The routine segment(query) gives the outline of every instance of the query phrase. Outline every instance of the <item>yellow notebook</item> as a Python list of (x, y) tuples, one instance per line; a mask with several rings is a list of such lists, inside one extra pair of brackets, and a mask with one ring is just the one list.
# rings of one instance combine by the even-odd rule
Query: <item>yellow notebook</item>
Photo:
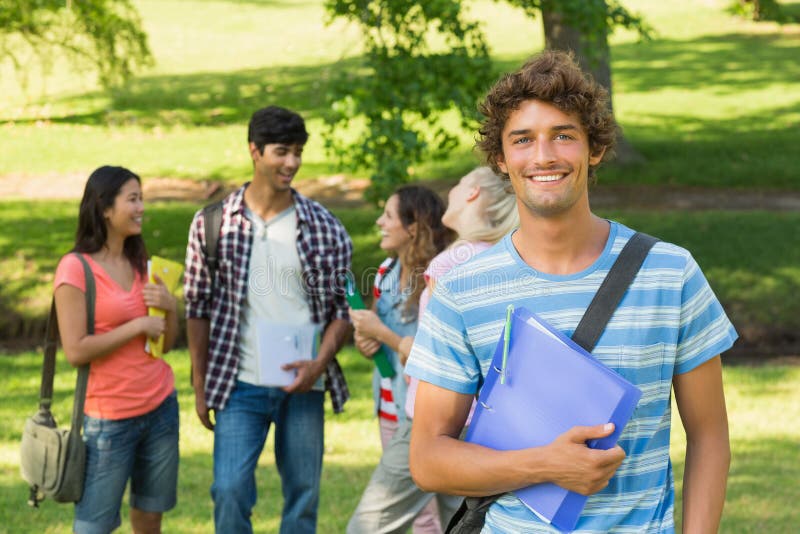
[[(184, 266), (182, 264), (157, 256), (152, 256), (148, 263), (148, 278), (151, 283), (156, 283), (155, 274), (161, 279), (170, 293), (174, 293), (177, 288), (180, 281)], [(152, 357), (161, 357), (163, 354), (164, 334), (157, 340), (148, 340), (145, 347)], [(148, 307), (148, 316), (164, 317), (167, 313), (163, 310), (158, 308)]]

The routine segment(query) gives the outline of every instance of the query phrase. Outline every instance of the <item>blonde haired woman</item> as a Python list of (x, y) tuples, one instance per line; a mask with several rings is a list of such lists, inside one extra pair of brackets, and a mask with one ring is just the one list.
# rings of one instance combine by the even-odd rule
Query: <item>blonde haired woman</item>
[[(423, 509), (430, 510), (429, 504), (434, 495), (440, 521), (431, 521), (423, 525), (414, 522), (414, 532), (441, 533), (459, 506), (462, 497), (427, 493), (417, 487), (411, 477), (408, 462), (411, 422), (414, 412), (414, 401), (418, 380), (411, 378), (407, 388), (405, 400), (405, 417), (386, 446), (380, 461), (347, 527), (348, 534), (371, 533), (404, 533)], [(459, 240), (433, 258), (424, 274), (426, 285), (419, 299), (419, 318), (423, 314), (436, 280), (452, 268), (465, 262), (497, 242), (519, 224), (516, 200), (506, 181), (487, 167), (480, 167), (465, 175), (449, 192), (447, 209), (442, 216), (442, 224), (458, 233)], [(406, 360), (414, 338), (406, 335), (398, 344), (398, 353), (402, 361)]]

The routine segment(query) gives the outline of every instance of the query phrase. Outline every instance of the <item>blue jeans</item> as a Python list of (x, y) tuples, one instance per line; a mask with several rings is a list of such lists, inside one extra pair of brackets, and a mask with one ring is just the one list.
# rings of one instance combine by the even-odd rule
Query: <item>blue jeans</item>
[(81, 534), (106, 534), (120, 526), (120, 508), (126, 484), (131, 480), (130, 501), (131, 507), (147, 512), (164, 512), (175, 507), (179, 458), (179, 415), (177, 397), (174, 391), (154, 410), (140, 416), (117, 420), (104, 419), (84, 416), (84, 440), (86, 444), (86, 471), (83, 495), (75, 507), (74, 532)]
[(214, 481), (211, 488), (211, 495), (214, 501), (215, 532), (227, 534), (252, 533), (250, 517), (256, 498), (255, 469), (271, 424), (275, 423), (275, 460), (281, 479), (284, 502), (280, 534), (314, 533), (316, 529), (324, 437), (324, 391), (315, 391), (299, 394), (288, 394), (276, 387), (262, 387), (238, 381), (225, 407), (215, 413), (214, 446)]

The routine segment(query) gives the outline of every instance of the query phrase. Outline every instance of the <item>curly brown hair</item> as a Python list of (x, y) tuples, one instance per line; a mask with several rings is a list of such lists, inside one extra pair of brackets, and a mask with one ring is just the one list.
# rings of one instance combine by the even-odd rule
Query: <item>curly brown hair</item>
[[(518, 109), (524, 101), (534, 99), (551, 104), (563, 112), (577, 115), (588, 136), (590, 152), (594, 155), (606, 149), (601, 161), (611, 158), (619, 128), (612, 114), (607, 90), (582, 71), (575, 61), (572, 53), (553, 50), (546, 50), (529, 59), (518, 71), (505, 75), (495, 83), (478, 108), (485, 118), (479, 130), (477, 146), (484, 154), (488, 165), (496, 172), (508, 178), (498, 167), (497, 160), (502, 154), (502, 132), (511, 113)], [(589, 177), (594, 181), (596, 166), (589, 166)]]
[(395, 193), (398, 198), (398, 215), (403, 226), (407, 229), (416, 222), (416, 230), (412, 236), (410, 246), (406, 247), (399, 259), (408, 274), (407, 287), (412, 290), (406, 302), (406, 313), (415, 315), (421, 293), (425, 287), (424, 272), (431, 260), (451, 243), (455, 236), (453, 232), (442, 224), (441, 220), (445, 210), (445, 205), (439, 196), (429, 188), (417, 185), (406, 185), (397, 189)]

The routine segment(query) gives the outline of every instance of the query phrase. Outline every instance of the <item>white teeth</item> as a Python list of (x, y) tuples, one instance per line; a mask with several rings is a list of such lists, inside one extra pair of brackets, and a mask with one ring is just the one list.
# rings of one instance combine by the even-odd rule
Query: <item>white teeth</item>
[(563, 175), (559, 174), (555, 174), (557, 175), (535, 176), (531, 177), (532, 180), (538, 182), (548, 182), (555, 181), (561, 179)]

